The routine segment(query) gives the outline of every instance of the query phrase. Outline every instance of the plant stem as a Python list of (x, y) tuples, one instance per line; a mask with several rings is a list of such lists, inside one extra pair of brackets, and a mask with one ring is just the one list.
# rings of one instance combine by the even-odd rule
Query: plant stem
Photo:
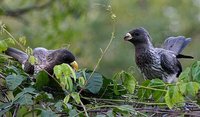
[(23, 51), (25, 51), (24, 47), (19, 43), (11, 33), (4, 28), (3, 29), (4, 31), (17, 43)]
[(82, 107), (83, 107), (86, 117), (90, 117), (89, 116), (88, 114), (85, 106), (82, 102), (81, 100), (80, 102)]
[(13, 117), (17, 117), (17, 112), (19, 109), (19, 105), (18, 103), (15, 107), (14, 114), (13, 112)]
[(94, 98), (82, 97), (80, 97), (88, 100), (92, 100), (105, 101), (118, 102), (123, 102), (134, 103), (148, 105), (166, 105), (166, 103), (156, 103), (142, 102), (130, 100), (128, 102), (127, 100), (113, 99), (104, 99)]
[(139, 85), (136, 85), (137, 87), (146, 89), (158, 91), (167, 92), (166, 90), (153, 88), (151, 87), (147, 87)]
[[(101, 106), (96, 106), (88, 109), (88, 111), (100, 108), (116, 108), (120, 106), (112, 105), (103, 105)], [(135, 110), (131, 110), (127, 108), (125, 108), (133, 113), (137, 112), (138, 113), (141, 115), (146, 116), (144, 117), (148, 117), (148, 116), (140, 112)], [(73, 116), (74, 117), (75, 117), (84, 112), (85, 111), (82, 111)]]

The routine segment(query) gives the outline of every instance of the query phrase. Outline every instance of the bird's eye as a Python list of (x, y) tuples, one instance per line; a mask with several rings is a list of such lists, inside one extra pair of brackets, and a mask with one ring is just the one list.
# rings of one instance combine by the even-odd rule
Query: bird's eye
[(134, 33), (135, 36), (139, 36), (140, 34), (136, 32), (137, 33)]

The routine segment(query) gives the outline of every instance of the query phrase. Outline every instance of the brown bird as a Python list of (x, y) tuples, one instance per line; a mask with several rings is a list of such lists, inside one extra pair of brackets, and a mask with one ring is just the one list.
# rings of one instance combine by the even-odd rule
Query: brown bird
[(78, 65), (76, 61), (75, 62), (75, 57), (71, 52), (66, 49), (48, 50), (46, 48), (40, 47), (38, 47), (33, 50), (33, 55), (37, 61), (36, 64), (32, 65), (28, 60), (29, 56), (26, 53), (14, 48), (8, 48), (5, 52), (5, 54), (12, 57), (18, 61), (22, 64), (22, 67), (26, 73), (31, 74), (37, 73), (38, 72), (42, 70), (46, 70), (48, 73), (53, 74), (53, 70), (54, 66), (59, 65), (63, 63), (65, 63), (69, 64), (72, 68), (76, 70), (78, 69)]

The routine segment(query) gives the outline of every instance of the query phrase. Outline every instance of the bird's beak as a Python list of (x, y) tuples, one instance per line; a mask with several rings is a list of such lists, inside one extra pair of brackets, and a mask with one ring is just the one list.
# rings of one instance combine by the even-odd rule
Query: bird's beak
[(129, 33), (127, 33), (124, 38), (125, 41), (128, 41), (132, 39), (132, 35)]
[(74, 61), (71, 63), (70, 64), (75, 71), (79, 70), (78, 69), (78, 65), (76, 61)]

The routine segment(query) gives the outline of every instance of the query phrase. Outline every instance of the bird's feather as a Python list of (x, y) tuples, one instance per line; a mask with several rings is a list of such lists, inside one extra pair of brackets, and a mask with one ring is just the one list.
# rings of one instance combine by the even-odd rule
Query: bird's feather
[(169, 50), (173, 51), (177, 55), (182, 52), (185, 47), (191, 42), (191, 38), (186, 38), (183, 36), (180, 36), (176, 37), (170, 37), (166, 39), (163, 45), (163, 48)]
[(194, 57), (187, 55), (179, 54), (175, 57), (180, 58), (182, 58), (193, 59)]
[(175, 58), (177, 57), (168, 53), (164, 53), (166, 52), (162, 53), (160, 57), (161, 63), (162, 68), (169, 74), (177, 74), (177, 78), (179, 76), (182, 71), (182, 68), (180, 62)]
[(9, 48), (11, 47), (7, 48), (7, 51), (6, 49), (5, 54), (12, 57), (18, 61), (22, 64), (23, 64), (27, 61), (28, 57), (28, 55), (26, 53), (14, 48)]

